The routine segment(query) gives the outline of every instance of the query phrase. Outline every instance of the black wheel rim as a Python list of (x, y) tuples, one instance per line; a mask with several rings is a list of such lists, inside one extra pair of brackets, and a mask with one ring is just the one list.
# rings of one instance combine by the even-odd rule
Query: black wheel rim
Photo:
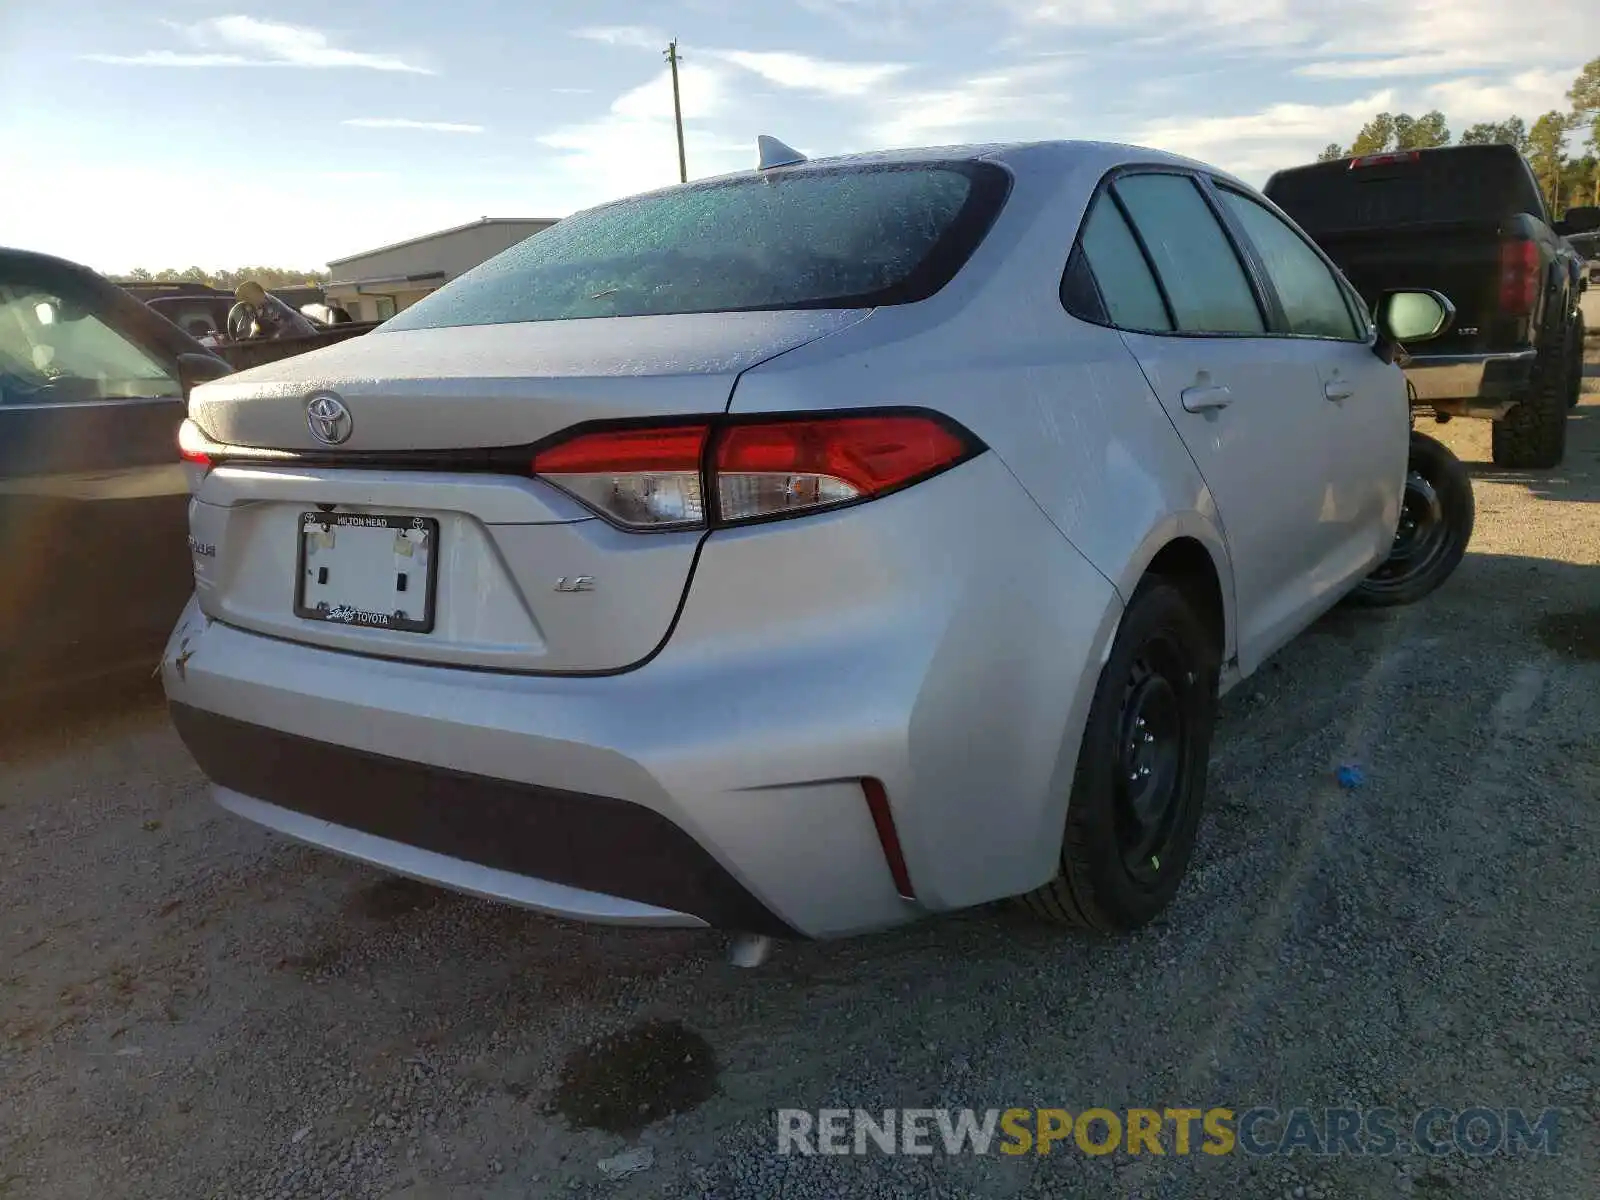
[(1134, 880), (1149, 887), (1162, 876), (1188, 790), (1188, 762), (1193, 733), (1189, 695), (1197, 680), (1177, 645), (1162, 636), (1149, 640), (1136, 655), (1123, 695), (1118, 725), (1118, 750), (1114, 779), (1117, 846), (1125, 869)]
[(1389, 557), (1367, 580), (1368, 587), (1398, 589), (1431, 570), (1448, 552), (1452, 536), (1439, 492), (1424, 475), (1414, 469), (1408, 473), (1403, 495), (1401, 515)]

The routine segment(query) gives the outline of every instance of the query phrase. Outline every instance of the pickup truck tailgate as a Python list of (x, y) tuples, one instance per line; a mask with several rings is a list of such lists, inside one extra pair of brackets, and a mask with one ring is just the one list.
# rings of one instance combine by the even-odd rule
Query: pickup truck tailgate
[(1502, 243), (1508, 231), (1494, 222), (1433, 222), (1380, 229), (1319, 233), (1316, 239), (1372, 308), (1381, 292), (1394, 288), (1434, 289), (1448, 297), (1458, 310), (1451, 330), (1428, 347), (1428, 354), (1468, 354), (1517, 345), (1526, 338), (1527, 318), (1501, 315), (1499, 301)]

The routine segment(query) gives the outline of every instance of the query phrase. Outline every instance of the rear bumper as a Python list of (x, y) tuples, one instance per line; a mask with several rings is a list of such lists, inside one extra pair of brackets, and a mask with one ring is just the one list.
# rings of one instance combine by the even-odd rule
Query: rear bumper
[(1405, 369), (1405, 374), (1416, 390), (1415, 404), (1455, 415), (1496, 417), (1504, 414), (1530, 386), (1537, 357), (1535, 349), (1502, 353), (1461, 355), (1414, 355)]
[(362, 752), (172, 703), (173, 724), (214, 786), (223, 807), (289, 835), (415, 876), (435, 879), (464, 891), (519, 900), (523, 905), (613, 922), (654, 925), (714, 925), (787, 938), (796, 932), (766, 909), (683, 830), (647, 807), (607, 797), (491, 778)]
[[(1114, 589), (1061, 536), (992, 454), (903, 493), (837, 513), (708, 537), (675, 630), (659, 654), (639, 668), (609, 677), (538, 676), (373, 658), (271, 638), (208, 619), (192, 604), (172, 636), (162, 671), (177, 728), (228, 808), (283, 832), (408, 875), (577, 919), (650, 925), (699, 925), (816, 937), (844, 936), (1027, 891), (1055, 873), (1070, 781), (1095, 679), (1121, 609)], [(860, 780), (882, 782), (911, 882), (912, 898), (900, 895)]]

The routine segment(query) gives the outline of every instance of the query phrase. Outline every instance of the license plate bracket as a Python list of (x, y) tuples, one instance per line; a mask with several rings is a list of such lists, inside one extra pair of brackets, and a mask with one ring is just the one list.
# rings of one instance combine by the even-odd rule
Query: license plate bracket
[(301, 619), (358, 627), (426, 634), (434, 631), (439, 525), (435, 518), (405, 515), (327, 512), (302, 512), (297, 525), (298, 550), (293, 612)]

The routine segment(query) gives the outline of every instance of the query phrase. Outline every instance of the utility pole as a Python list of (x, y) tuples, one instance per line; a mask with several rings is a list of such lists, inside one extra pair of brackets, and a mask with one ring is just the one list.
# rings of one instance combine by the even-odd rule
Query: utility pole
[(681, 57), (678, 52), (678, 43), (674, 37), (664, 53), (671, 71), (678, 156), (680, 172), (680, 182), (687, 183), (687, 175), (678, 68)]

